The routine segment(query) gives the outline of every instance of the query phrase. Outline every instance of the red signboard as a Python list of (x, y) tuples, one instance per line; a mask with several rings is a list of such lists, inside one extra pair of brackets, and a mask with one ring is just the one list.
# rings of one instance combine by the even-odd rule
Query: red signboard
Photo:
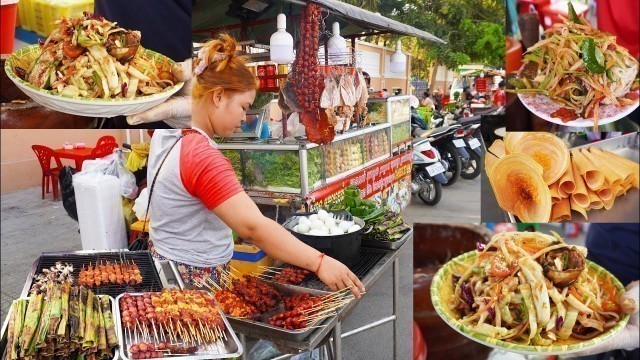
[(405, 186), (409, 187), (408, 196), (410, 196), (410, 182), (413, 156), (411, 152), (397, 155), (333, 183), (310, 194), (308, 199), (311, 204), (319, 205), (341, 201), (344, 196), (344, 189), (350, 185), (357, 185), (361, 190), (363, 198), (369, 198), (388, 189), (394, 184), (399, 182), (404, 179), (409, 181)]
[(487, 91), (487, 79), (483, 77), (477, 77), (475, 81), (475, 83), (476, 91), (479, 93), (483, 93)]

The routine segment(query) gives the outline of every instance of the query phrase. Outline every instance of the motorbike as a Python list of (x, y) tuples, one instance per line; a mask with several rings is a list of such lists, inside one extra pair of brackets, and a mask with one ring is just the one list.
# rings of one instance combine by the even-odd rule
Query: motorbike
[(461, 157), (461, 172), (460, 176), (464, 179), (473, 179), (480, 175), (482, 167), (482, 159), (484, 148), (481, 141), (478, 137), (480, 125), (481, 116), (476, 116), (472, 117), (459, 119), (462, 127), (456, 131), (454, 138), (455, 138), (454, 142), (458, 148), (464, 147), (465, 151), (469, 154), (468, 158)]
[(442, 193), (442, 184), (447, 183), (447, 178), (443, 175), (448, 164), (442, 160), (438, 151), (430, 145), (431, 138), (420, 138), (413, 141), (413, 156), (412, 179), (412, 195), (417, 195), (426, 204), (432, 206), (436, 205), (441, 199)]

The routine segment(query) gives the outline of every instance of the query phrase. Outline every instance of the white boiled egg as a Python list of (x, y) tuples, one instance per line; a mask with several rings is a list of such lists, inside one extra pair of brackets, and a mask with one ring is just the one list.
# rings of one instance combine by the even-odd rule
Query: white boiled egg
[(319, 236), (323, 236), (327, 233), (317, 229), (311, 229), (308, 234), (308, 235)]
[(322, 221), (318, 219), (315, 219), (311, 221), (310, 225), (310, 229), (315, 229), (319, 230), (325, 227), (323, 222)]
[(318, 219), (318, 215), (317, 214), (313, 214), (311, 215), (310, 215), (308, 219), (310, 223), (311, 222), (314, 220), (317, 220)]
[(359, 230), (362, 228), (358, 225), (356, 224), (352, 226), (346, 231), (349, 233), (351, 233)]
[(310, 224), (310, 222), (308, 218), (306, 217), (299, 217), (298, 224), (308, 224), (306, 225)]
[(324, 219), (324, 223), (327, 228), (331, 228), (336, 226), (336, 220), (331, 217)]
[(330, 217), (329, 213), (327, 211), (320, 209), (322, 210), (319, 210), (317, 215), (319, 219), (323, 221)]
[(329, 233), (331, 235), (343, 235), (345, 232), (339, 228), (334, 226), (330, 228)]
[(341, 221), (338, 225), (338, 226), (343, 232), (347, 232), (352, 225), (353, 227), (354, 223), (351, 221)]
[(306, 234), (307, 233), (310, 231), (310, 224), (308, 223), (301, 223), (296, 226), (297, 228), (297, 230), (295, 230), (295, 226), (293, 231), (297, 231), (297, 232)]

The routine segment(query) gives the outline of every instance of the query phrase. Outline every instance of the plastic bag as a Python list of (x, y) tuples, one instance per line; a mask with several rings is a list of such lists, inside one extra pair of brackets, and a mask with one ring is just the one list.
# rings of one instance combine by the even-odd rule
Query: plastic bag
[(84, 166), (82, 173), (97, 173), (114, 176), (118, 178), (120, 182), (120, 192), (122, 196), (131, 199), (135, 199), (138, 191), (135, 175), (125, 167), (125, 159), (124, 154), (118, 150), (114, 152), (114, 153), (96, 161), (89, 162), (88, 166)]
[[(284, 354), (277, 350), (271, 342), (264, 340), (259, 340), (252, 348), (249, 353), (247, 357), (248, 359), (259, 360), (267, 360)], [(296, 355), (291, 358), (293, 360), (319, 360), (321, 353), (320, 354), (321, 349), (314, 349), (314, 350)], [(322, 349), (325, 357), (327, 356), (325, 348)]]
[(141, 220), (146, 219), (146, 212), (148, 204), (148, 192), (149, 194), (148, 188), (144, 188), (140, 193), (138, 197), (135, 201), (132, 209), (136, 216), (138, 220), (143, 221)]
[(61, 189), (63, 206), (69, 216), (74, 220), (78, 221), (77, 209), (72, 177), (78, 171), (70, 166), (64, 166), (59, 174), (59, 181)]

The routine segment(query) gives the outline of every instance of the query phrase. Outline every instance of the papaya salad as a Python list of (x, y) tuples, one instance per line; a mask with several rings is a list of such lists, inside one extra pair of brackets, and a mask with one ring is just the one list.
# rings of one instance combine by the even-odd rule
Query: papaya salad
[(460, 273), (453, 275), (454, 291), (449, 302), (449, 307), (458, 317), (459, 321), (473, 330), (490, 337), (517, 344), (548, 346), (572, 340), (579, 341), (596, 337), (615, 325), (623, 314), (623, 308), (634, 304), (618, 303), (622, 293), (617, 290), (610, 276), (600, 276), (586, 266), (586, 247), (567, 245), (557, 234), (551, 235), (528, 232), (506, 232), (496, 234), (486, 246), (478, 245), (478, 254), (473, 264), (459, 264)]
[(508, 81), (516, 89), (510, 90), (519, 94), (539, 94), (547, 96), (562, 107), (550, 115), (566, 122), (580, 118), (593, 119), (596, 132), (598, 127), (599, 111), (602, 105), (615, 105), (618, 109), (638, 102), (638, 61), (626, 49), (616, 44), (616, 37), (593, 28), (583, 17), (577, 15), (569, 2), (569, 18), (545, 31), (545, 38), (528, 49), (523, 60), (524, 64), (515, 78)]
[(40, 51), (34, 59), (23, 59), (14, 66), (14, 71), (19, 77), (33, 85), (56, 94), (75, 97), (112, 99), (117, 98), (131, 98), (158, 93), (168, 87), (172, 86), (177, 82), (170, 72), (171, 65), (169, 60), (160, 61), (149, 55), (140, 44), (141, 32), (124, 29), (100, 16), (85, 12), (83, 17), (58, 20), (59, 25), (40, 46)]

